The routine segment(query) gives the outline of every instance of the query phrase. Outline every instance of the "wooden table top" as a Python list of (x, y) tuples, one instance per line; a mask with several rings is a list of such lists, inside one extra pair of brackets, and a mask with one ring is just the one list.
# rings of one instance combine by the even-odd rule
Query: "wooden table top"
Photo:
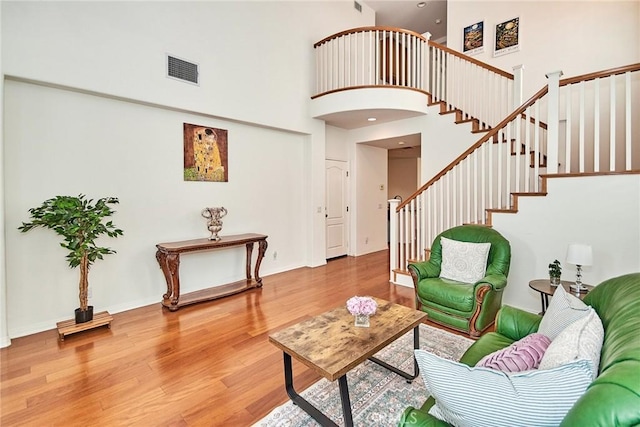
[[(537, 279), (529, 281), (529, 287), (537, 291), (550, 296), (554, 294), (558, 286), (551, 286), (550, 279)], [(562, 280), (561, 284), (564, 288), (566, 292), (576, 295), (575, 291), (570, 289), (570, 286), (575, 284), (575, 282)], [(580, 292), (580, 299), (584, 298), (588, 292), (594, 288), (594, 286), (583, 284), (583, 286), (586, 287), (586, 291)]]
[(269, 336), (269, 341), (286, 353), (297, 359), (329, 380), (334, 381), (415, 327), (428, 318), (426, 313), (374, 297), (378, 305), (377, 312), (370, 319), (370, 327), (355, 327), (354, 316), (349, 313), (345, 305), (334, 309), (277, 332)]
[(177, 253), (220, 248), (231, 246), (235, 246), (266, 239), (267, 235), (252, 233), (248, 233), (244, 234), (224, 236), (220, 236), (221, 240), (215, 241), (204, 238), (181, 241), (156, 244), (156, 246), (160, 251), (168, 253)]

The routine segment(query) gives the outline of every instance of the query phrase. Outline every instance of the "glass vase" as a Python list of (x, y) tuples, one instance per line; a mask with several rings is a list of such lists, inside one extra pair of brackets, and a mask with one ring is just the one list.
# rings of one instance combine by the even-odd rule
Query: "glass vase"
[(550, 277), (550, 280), (551, 286), (558, 286), (561, 282), (560, 277)]
[(361, 314), (356, 314), (355, 316), (354, 314), (355, 322), (355, 326), (358, 327), (369, 327), (370, 325), (370, 316)]

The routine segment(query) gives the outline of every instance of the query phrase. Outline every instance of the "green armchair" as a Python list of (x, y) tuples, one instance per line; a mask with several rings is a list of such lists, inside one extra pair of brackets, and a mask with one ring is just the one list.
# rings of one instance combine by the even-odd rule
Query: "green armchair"
[[(465, 332), (475, 339), (494, 323), (496, 315), (501, 305), (503, 291), (507, 283), (511, 255), (509, 242), (497, 231), (486, 226), (470, 225), (463, 225), (446, 230), (436, 237), (431, 248), (430, 260), (423, 262), (409, 263), (408, 268), (413, 279), (417, 308), (428, 313), (429, 320), (456, 330)], [(475, 283), (464, 283), (440, 278), (442, 255), (441, 237), (463, 242), (482, 243), (491, 243), (488, 257), (485, 277)]]

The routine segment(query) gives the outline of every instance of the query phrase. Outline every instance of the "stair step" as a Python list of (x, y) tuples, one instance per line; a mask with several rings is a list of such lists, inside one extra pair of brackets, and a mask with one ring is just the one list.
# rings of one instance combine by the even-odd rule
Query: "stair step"
[(516, 196), (520, 197), (529, 196), (536, 197), (545, 196), (548, 194), (545, 192), (515, 192), (511, 193), (512, 196)]
[(516, 209), (510, 208), (506, 209), (490, 208), (485, 210), (487, 211), (485, 212), (492, 213), (516, 213), (519, 211)]

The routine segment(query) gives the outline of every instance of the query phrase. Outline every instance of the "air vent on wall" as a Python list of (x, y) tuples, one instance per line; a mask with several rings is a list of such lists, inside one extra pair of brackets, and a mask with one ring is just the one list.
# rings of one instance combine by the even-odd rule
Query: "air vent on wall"
[(356, 1), (354, 1), (354, 8), (360, 12), (362, 12), (362, 8), (361, 4)]
[(198, 64), (192, 63), (167, 54), (167, 77), (173, 78), (198, 85), (199, 81)]

